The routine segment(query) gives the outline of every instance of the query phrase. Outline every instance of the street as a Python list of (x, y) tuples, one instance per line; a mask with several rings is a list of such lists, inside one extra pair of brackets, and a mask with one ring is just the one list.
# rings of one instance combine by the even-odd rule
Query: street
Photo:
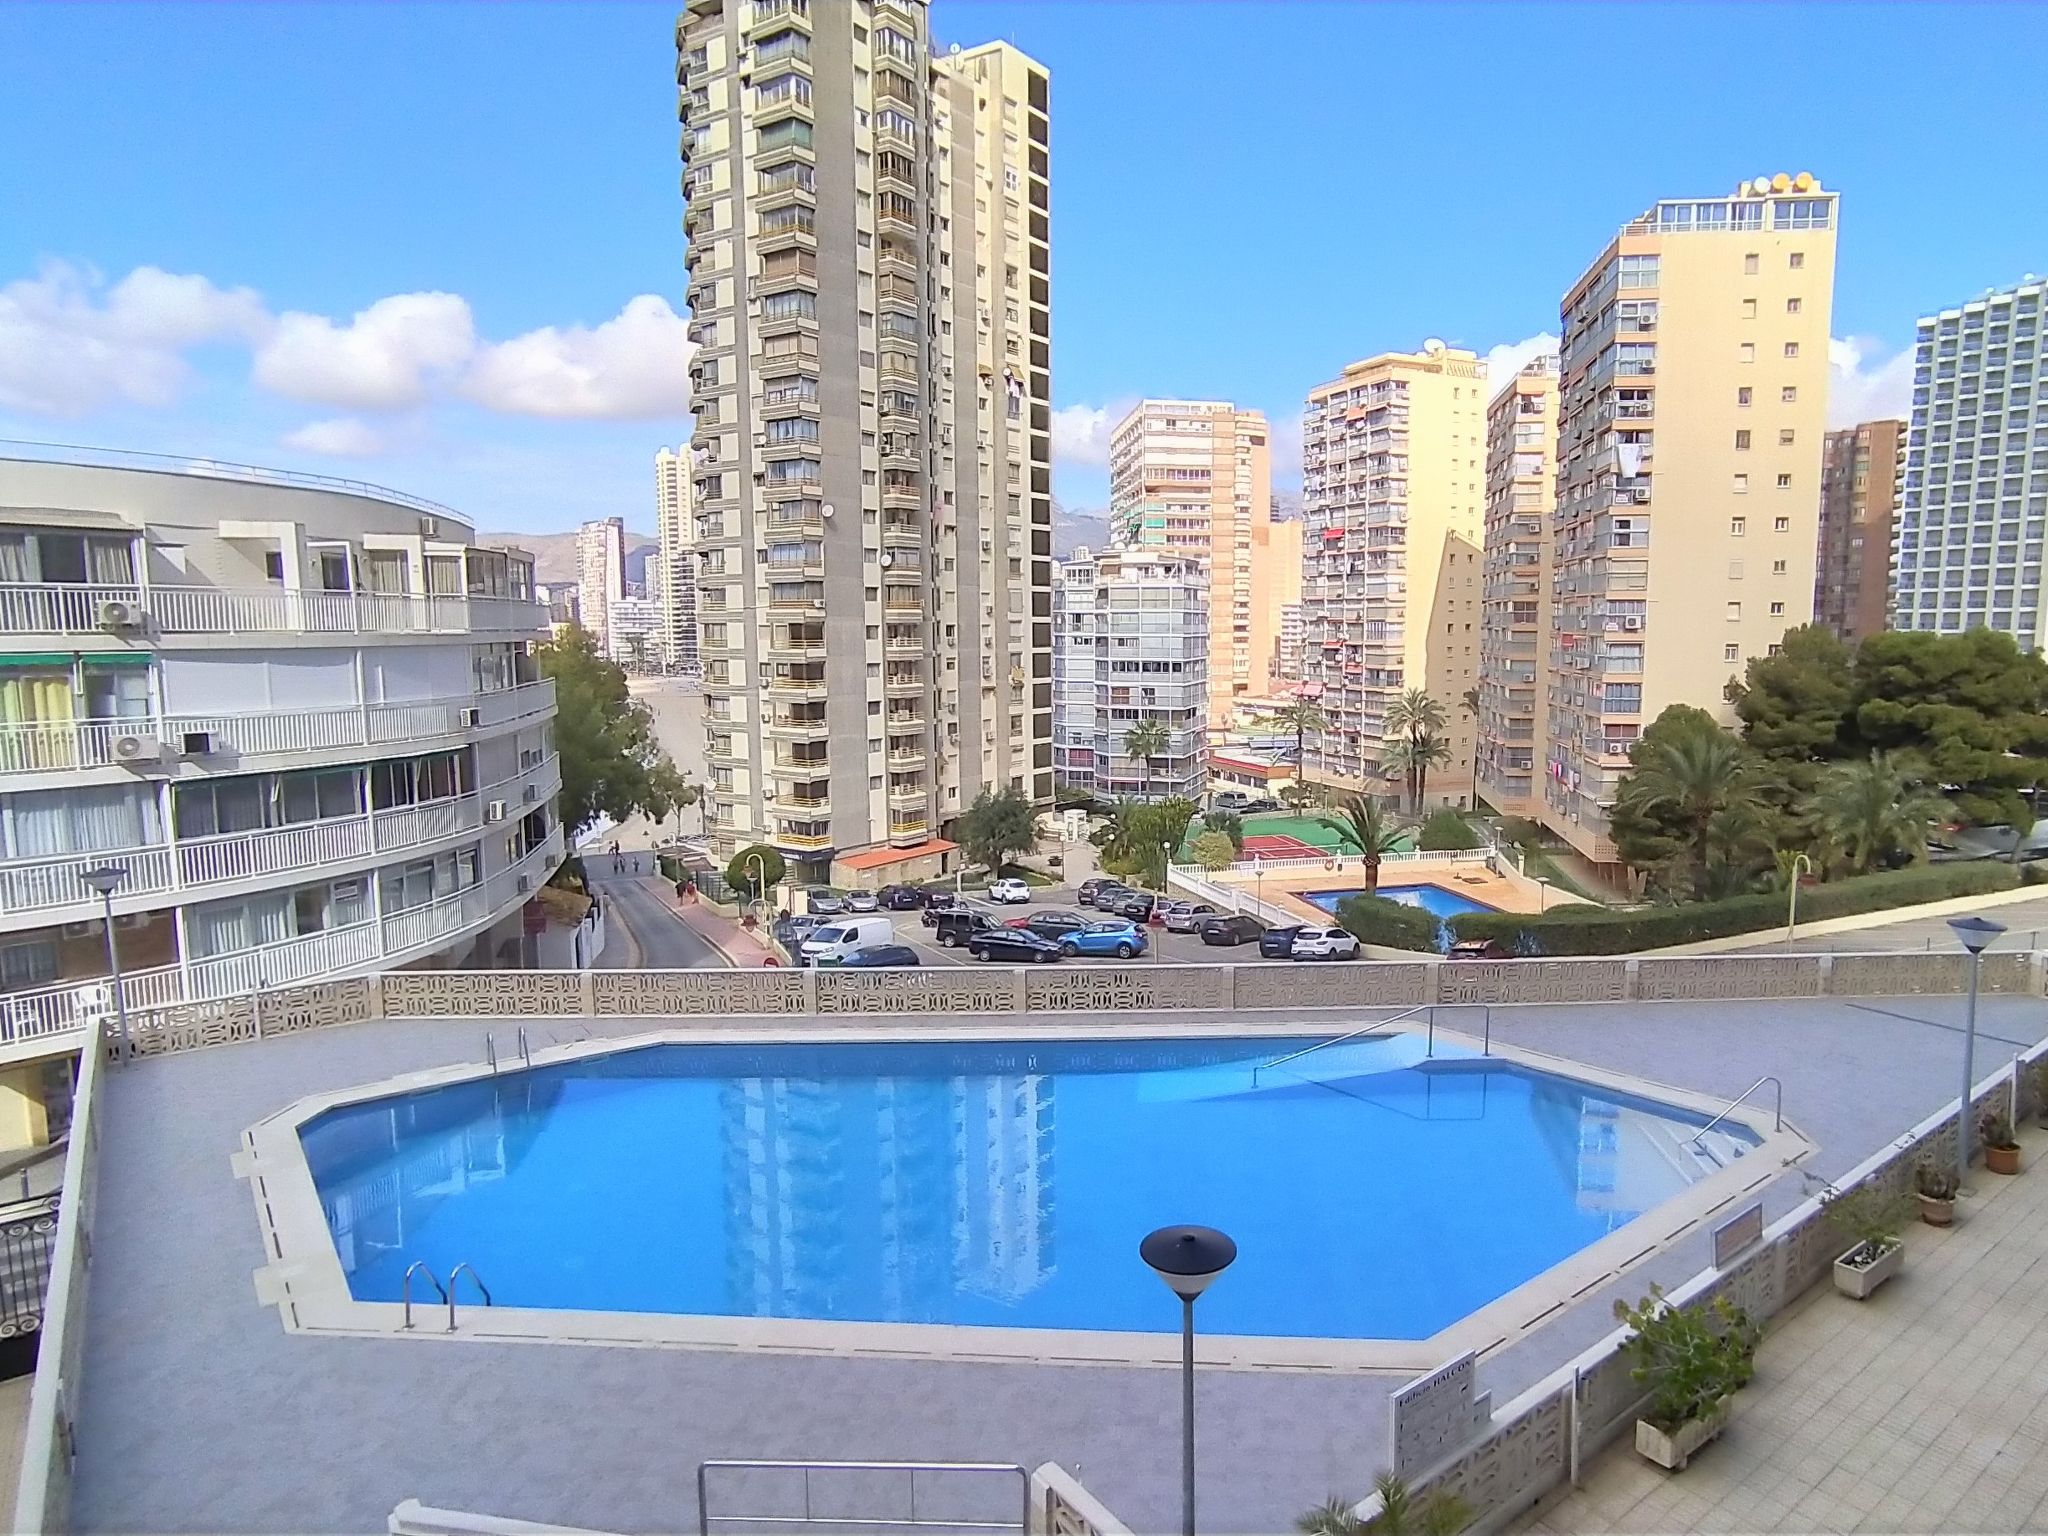
[[(1230, 947), (1206, 945), (1193, 933), (1169, 933), (1161, 927), (1145, 926), (1149, 947), (1145, 956), (1128, 962), (1109, 957), (1076, 957), (1061, 964), (1214, 964), (1236, 959), (1257, 959), (1257, 945)], [(967, 893), (975, 906), (999, 923), (1047, 909), (1073, 910), (1091, 919), (1108, 920), (1109, 916), (1079, 905), (1073, 886), (1034, 888), (1029, 904), (999, 905), (980, 900), (970, 886)], [(948, 949), (937, 944), (933, 930), (922, 926), (919, 911), (881, 913), (894, 920), (896, 939), (916, 949), (921, 965), (978, 965), (964, 947)]]
[[(611, 873), (609, 855), (595, 850), (586, 853), (585, 871), (594, 895), (604, 904), (607, 942), (595, 965), (604, 969), (671, 969), (727, 966), (727, 959), (665, 905), (653, 887), (659, 876)], [(651, 867), (651, 856), (644, 852), (638, 854), (643, 871)]]

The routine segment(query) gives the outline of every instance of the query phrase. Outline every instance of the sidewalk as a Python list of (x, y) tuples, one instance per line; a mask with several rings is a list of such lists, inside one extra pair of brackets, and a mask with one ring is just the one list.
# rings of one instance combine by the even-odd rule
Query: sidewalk
[(691, 928), (735, 967), (752, 968), (784, 963), (767, 939), (750, 934), (735, 920), (727, 919), (709, 909), (695, 898), (678, 897), (672, 884), (658, 877), (647, 882), (649, 888)]
[(1962, 1532), (2013, 1533), (2048, 1530), (2048, 1319), (2041, 1286), (2048, 1275), (2048, 1135), (2031, 1126), (2021, 1131), (2025, 1172), (2014, 1179), (1976, 1170), (1954, 1227), (1945, 1231), (1912, 1222), (1904, 1271), (1862, 1304), (1820, 1286), (1765, 1337), (1753, 1385), (1738, 1396), (1730, 1428), (1682, 1474), (1667, 1474), (1637, 1456), (1627, 1443), (1612, 1447), (1588, 1468), (1582, 1488), (1538, 1510), (1516, 1529), (1532, 1533)]

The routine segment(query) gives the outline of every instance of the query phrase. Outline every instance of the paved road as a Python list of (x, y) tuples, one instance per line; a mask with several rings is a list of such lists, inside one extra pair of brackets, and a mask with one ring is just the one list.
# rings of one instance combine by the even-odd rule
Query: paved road
[[(1892, 923), (1829, 935), (1799, 936), (1787, 944), (1780, 929), (1778, 939), (1743, 946), (1740, 953), (1867, 953), (1883, 951), (1954, 951), (1957, 942), (1945, 918), (1907, 918)], [(2041, 935), (2048, 934), (2048, 895), (2038, 898), (1985, 909), (1986, 915), (2005, 925), (2009, 933), (1998, 941), (1998, 948), (2019, 949), (2039, 948)]]
[[(610, 873), (608, 856), (594, 855), (584, 865), (595, 893), (604, 905), (608, 940), (595, 965), (600, 969), (671, 969), (726, 966), (725, 958), (663, 903), (653, 889), (651, 876)], [(641, 855), (643, 869), (649, 856)]]

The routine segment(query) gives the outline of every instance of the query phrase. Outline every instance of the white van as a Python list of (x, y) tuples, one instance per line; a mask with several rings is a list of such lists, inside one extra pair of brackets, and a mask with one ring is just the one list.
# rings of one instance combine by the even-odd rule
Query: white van
[(811, 930), (802, 945), (802, 958), (806, 965), (836, 965), (855, 950), (872, 945), (893, 943), (895, 939), (892, 919), (879, 915), (864, 915), (833, 919)]

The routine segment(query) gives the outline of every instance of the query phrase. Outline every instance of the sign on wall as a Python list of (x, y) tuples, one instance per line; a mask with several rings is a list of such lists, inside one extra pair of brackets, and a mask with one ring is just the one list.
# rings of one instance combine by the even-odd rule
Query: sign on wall
[(1762, 1204), (1758, 1202), (1714, 1229), (1714, 1263), (1717, 1269), (1726, 1269), (1732, 1261), (1762, 1238), (1764, 1227)]
[(1490, 1414), (1490, 1394), (1477, 1392), (1476, 1355), (1468, 1352), (1425, 1376), (1413, 1380), (1390, 1394), (1390, 1463), (1394, 1475), (1411, 1477), (1459, 1452), (1482, 1428)]

